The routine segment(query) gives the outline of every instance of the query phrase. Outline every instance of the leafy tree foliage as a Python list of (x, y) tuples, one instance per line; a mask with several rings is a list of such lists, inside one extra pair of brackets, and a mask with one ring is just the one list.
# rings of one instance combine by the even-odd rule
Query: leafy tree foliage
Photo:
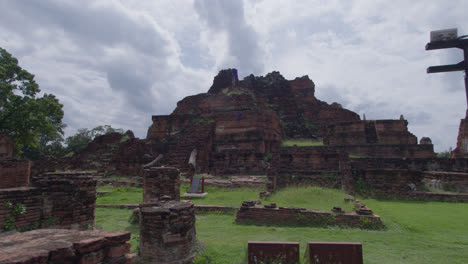
[(14, 143), (14, 152), (17, 155), (22, 153), (23, 148), (37, 148), (41, 145), (40, 135), (46, 139), (51, 139), (56, 140), (62, 138), (64, 125), (62, 122), (63, 114), (62, 105), (54, 95), (50, 94), (44, 94), (41, 98), (39, 95), (40, 91), (39, 86), (34, 79), (34, 75), (23, 69), (18, 64), (18, 60), (4, 49), (0, 47), (0, 133), (10, 135)]

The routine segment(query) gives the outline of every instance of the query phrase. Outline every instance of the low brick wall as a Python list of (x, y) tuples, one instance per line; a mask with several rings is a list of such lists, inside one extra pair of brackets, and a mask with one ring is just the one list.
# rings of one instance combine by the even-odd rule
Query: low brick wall
[(351, 162), (352, 168), (355, 170), (363, 170), (368, 168), (383, 169), (404, 169), (426, 171), (456, 172), (468, 173), (468, 158), (396, 158), (359, 158), (357, 159), (352, 159)]
[(357, 145), (335, 146), (329, 146), (339, 151), (349, 153), (351, 157), (356, 156), (360, 156), (378, 158), (435, 158), (435, 154), (433, 150), (433, 145), (429, 144), (421, 145), (417, 144), (403, 145), (377, 145), (371, 144), (369, 145)]
[(193, 258), (195, 257), (194, 253), (196, 239), (195, 222), (195, 211), (193, 203), (186, 201), (182, 202), (176, 201), (160, 201), (154, 203), (144, 204), (140, 204), (140, 256), (143, 260), (147, 259), (151, 259), (149, 263), (156, 263), (160, 264), (171, 263), (185, 264), (192, 263)]
[(33, 178), (34, 186), (41, 188), (43, 197), (42, 218), (51, 226), (57, 228), (88, 229), (94, 226), (95, 207), (96, 197), (96, 187), (97, 181), (92, 178), (90, 173), (49, 173)]
[[(32, 229), (40, 227), (41, 223), (41, 191), (39, 188), (27, 187), (18, 187), (20, 188), (0, 189), (0, 230), (17, 229)], [(25, 210), (23, 214), (14, 214), (15, 208), (19, 208), (23, 206)]]
[(408, 197), (412, 199), (421, 200), (439, 201), (448, 202), (468, 202), (468, 194), (461, 194), (443, 193), (423, 192), (412, 192), (414, 193), (410, 193)]
[(442, 190), (447, 191), (468, 193), (468, 173), (450, 172), (427, 171), (423, 172), (423, 178), (424, 176), (423, 182), (433, 188)]
[(13, 263), (18, 264), (41, 263), (83, 263), (122, 264), (131, 263), (131, 259), (125, 255), (130, 251), (130, 243), (126, 242), (130, 239), (130, 232), (80, 231), (73, 230), (53, 229), (41, 229), (22, 233), (15, 233), (3, 236), (0, 240), (0, 263)]
[(13, 188), (20, 187), (24, 187), (29, 185), (30, 168), (30, 160), (20, 159), (11, 158), (9, 159), (0, 159), (0, 189)]
[(360, 215), (356, 213), (351, 213), (335, 214), (328, 211), (318, 210), (311, 210), (303, 208), (291, 207), (267, 208), (259, 204), (252, 206), (242, 206), (239, 210), (236, 217), (235, 222), (240, 223), (267, 225), (286, 225), (290, 224), (294, 225), (315, 226), (340, 225), (345, 226), (368, 228), (383, 228), (384, 226), (379, 215)]
[(158, 201), (164, 196), (169, 196), (173, 200), (180, 201), (180, 180), (179, 175), (180, 173), (178, 169), (170, 167), (152, 167), (144, 170), (143, 183), (143, 202), (146, 203), (152, 201)]
[(422, 184), (423, 175), (421, 171), (417, 171), (396, 169), (366, 169), (366, 170), (354, 172), (354, 188), (356, 192), (377, 196), (386, 197), (406, 197), (412, 190), (411, 186), (416, 187)]

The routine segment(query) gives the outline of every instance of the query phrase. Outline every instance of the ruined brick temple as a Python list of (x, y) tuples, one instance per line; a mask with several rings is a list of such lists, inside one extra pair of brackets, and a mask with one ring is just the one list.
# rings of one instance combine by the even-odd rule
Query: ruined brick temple
[[(397, 119), (373, 120), (361, 120), (360, 116), (336, 103), (329, 104), (315, 98), (315, 84), (306, 76), (287, 81), (279, 72), (272, 72), (264, 76), (250, 75), (239, 81), (235, 68), (219, 71), (207, 92), (187, 97), (180, 101), (170, 115), (154, 115), (145, 139), (135, 138), (130, 130), (124, 134), (112, 133), (98, 137), (82, 151), (69, 158), (54, 159), (50, 158), (34, 162), (31, 169), (34, 176), (49, 171), (75, 169), (88, 169), (111, 175), (143, 176), (145, 166), (161, 166), (178, 168), (183, 174), (206, 173), (214, 175), (269, 174), (270, 189), (290, 184), (292, 179), (306, 179), (312, 184), (342, 188), (351, 192), (355, 181), (368, 179), (367, 175), (375, 175), (375, 170), (380, 170), (381, 175), (392, 175), (388, 169), (428, 172), (422, 174), (449, 185), (464, 179), (468, 169), (464, 155), (466, 122), (462, 119), (457, 148), (452, 154), (455, 159), (444, 159), (436, 158), (431, 140), (425, 137), (420, 140), (408, 130), (408, 122), (402, 115)], [(321, 141), (323, 146), (301, 147), (295, 146), (289, 147), (280, 145), (282, 141), (296, 138)], [(408, 175), (409, 179), (392, 185), (419, 185), (430, 178), (394, 171), (399, 175)], [(457, 175), (445, 174), (430, 174), (434, 171), (459, 173)], [(468, 186), (468, 181), (462, 180), (462, 186)], [(374, 171), (366, 173), (367, 168)]]

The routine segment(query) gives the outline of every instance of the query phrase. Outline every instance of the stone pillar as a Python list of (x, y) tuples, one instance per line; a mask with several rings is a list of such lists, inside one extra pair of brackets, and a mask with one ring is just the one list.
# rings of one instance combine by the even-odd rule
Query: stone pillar
[(195, 211), (193, 203), (186, 201), (181, 202), (180, 201), (161, 201), (148, 204), (140, 204), (140, 256), (143, 261), (150, 261), (150, 263), (157, 263), (164, 264), (175, 263), (179, 264), (192, 263), (194, 256), (194, 249), (196, 241), (195, 220)]
[(160, 201), (162, 196), (169, 196), (173, 200), (180, 201), (180, 187), (179, 170), (175, 168), (169, 167), (153, 167), (144, 170), (143, 187), (143, 202), (146, 203), (153, 201)]

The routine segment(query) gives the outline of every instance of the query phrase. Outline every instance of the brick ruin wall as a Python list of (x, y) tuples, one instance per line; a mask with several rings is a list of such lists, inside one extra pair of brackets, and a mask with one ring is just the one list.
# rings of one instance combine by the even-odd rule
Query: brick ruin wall
[(415, 145), (406, 145), (402, 144), (398, 145), (385, 145), (375, 144), (373, 145), (357, 145), (335, 146), (329, 146), (339, 151), (346, 152), (352, 157), (365, 158), (369, 157), (370, 158), (435, 158), (435, 154), (433, 150), (433, 144)]
[(440, 173), (419, 171), (404, 169), (367, 169), (363, 170), (354, 170), (352, 178), (353, 185), (351, 192), (355, 192), (369, 195), (375, 197), (397, 197), (401, 199), (430, 200), (437, 201), (468, 202), (468, 194), (439, 193), (435, 192), (426, 192), (420, 191), (428, 177), (436, 177), (448, 179), (450, 181), (467, 183), (468, 179), (465, 174), (458, 174), (456, 178), (450, 173), (440, 175)]
[(421, 171), (404, 170), (394, 169), (367, 169), (360, 171), (353, 171), (355, 191), (360, 192), (370, 192), (377, 196), (391, 197), (393, 196), (400, 197), (407, 196), (412, 190), (410, 185), (414, 185), (416, 187), (422, 184), (423, 175)]
[(460, 158), (453, 159), (445, 158), (375, 158), (359, 158), (357, 159), (352, 159), (352, 167), (356, 169), (374, 168), (378, 169), (382, 169), (386, 168), (391, 169), (405, 169), (425, 171), (438, 171), (455, 172), (468, 173), (468, 159)]
[(448, 191), (463, 193), (468, 193), (468, 173), (447, 172), (427, 171), (423, 171), (423, 183), (435, 189), (447, 190)]
[[(20, 187), (18, 188), (0, 189), (0, 230), (6, 230), (15, 229), (22, 230), (39, 228), (41, 224), (42, 193), (40, 188), (30, 187)], [(25, 210), (22, 214), (15, 213), (15, 209), (19, 209), (23, 206)]]
[(193, 204), (189, 201), (161, 201), (153, 203), (145, 204), (140, 204), (140, 257), (143, 259), (151, 259), (151, 263), (175, 263), (186, 264), (191, 263), (195, 255), (196, 234), (195, 227), (195, 209)]
[(13, 263), (18, 264), (41, 263), (80, 263), (125, 264), (133, 262), (129, 257), (125, 256), (130, 250), (130, 243), (127, 242), (130, 238), (130, 233), (128, 232), (86, 231), (55, 229), (42, 229), (21, 233), (15, 233), (3, 236), (0, 242), (0, 263)]
[(42, 220), (52, 227), (59, 228), (84, 229), (92, 228), (94, 224), (96, 193), (96, 189), (97, 181), (88, 173), (49, 173), (33, 178), (33, 185), (41, 189), (43, 197), (42, 212)]
[(30, 161), (21, 159), (10, 158), (8, 159), (0, 159), (0, 189), (12, 188), (28, 186), (29, 185), (30, 165)]
[(364, 145), (369, 144), (392, 145), (413, 145), (417, 144), (417, 138), (407, 130), (408, 121), (407, 120), (364, 120), (360, 121), (337, 123), (328, 126), (326, 135), (324, 141), (327, 145)]
[(457, 143), (456, 148), (452, 151), (451, 156), (451, 158), (467, 158), (468, 156), (468, 124), (467, 120), (468, 116), (468, 111), (467, 109), (465, 118), (460, 120), (459, 130), (457, 138)]
[(255, 173), (262, 174), (266, 172), (267, 166), (264, 153), (253, 153), (249, 151), (235, 150), (221, 150), (212, 154), (210, 157), (210, 165), (209, 172), (215, 175), (227, 175), (242, 174)]
[[(320, 147), (281, 147), (279, 152), (273, 155), (271, 166), (268, 171), (268, 190), (273, 191), (277, 188), (281, 188), (291, 185), (314, 185), (338, 188), (342, 187), (346, 191), (352, 193), (356, 191), (361, 192), (366, 191), (368, 195), (373, 194), (380, 196), (389, 196), (405, 198), (417, 198), (410, 186), (414, 185), (417, 191), (423, 189), (424, 184), (430, 181), (462, 191), (468, 184), (468, 159), (426, 158), (353, 158), (349, 159), (339, 146), (324, 146)], [(418, 198), (431, 197), (436, 200), (464, 200), (463, 194), (458, 199), (454, 196), (446, 197), (442, 195), (427, 195), (419, 194)], [(432, 145), (415, 145), (419, 147), (429, 147), (432, 153)]]
[(99, 173), (104, 173), (109, 175), (128, 176), (143, 175), (142, 165), (149, 163), (155, 158), (152, 154), (152, 145), (146, 140), (142, 140), (134, 137), (130, 130), (125, 133), (127, 134), (111, 133), (97, 137), (83, 150), (70, 157), (57, 158), (49, 157), (32, 162), (31, 175), (34, 176), (49, 172), (73, 170), (93, 170)]
[(281, 147), (279, 152), (272, 155), (271, 167), (268, 172), (268, 176), (270, 184), (267, 188), (271, 191), (275, 189), (297, 184), (304, 185), (315, 185), (338, 188), (342, 186), (343, 176), (350, 173), (349, 166), (349, 158), (343, 153), (337, 151), (332, 147), (324, 146), (322, 147)]
[[(0, 189), (0, 228), (5, 229), (10, 217), (13, 217), (12, 225), (14, 229), (31, 229), (43, 227), (83, 229), (92, 228), (94, 224), (94, 218), (96, 195), (96, 181), (89, 175), (77, 173), (57, 173), (53, 174), (45, 174), (32, 179), (32, 185), (27, 187)], [(15, 209), (22, 207), (26, 210), (21, 214), (17, 214), (13, 213)]]
[(165, 196), (169, 196), (173, 200), (180, 201), (180, 180), (179, 175), (180, 173), (178, 169), (169, 167), (154, 167), (145, 169), (143, 179), (143, 202), (145, 203), (154, 201), (158, 201)]
[(384, 226), (379, 215), (362, 215), (352, 212), (350, 213), (334, 214), (328, 211), (316, 210), (311, 210), (303, 208), (291, 207), (267, 208), (261, 205), (247, 206), (243, 205), (238, 211), (236, 217), (235, 222), (240, 223), (250, 223), (264, 225), (286, 225), (290, 224), (294, 225), (315, 226), (338, 225), (356, 227), (364, 227), (364, 223), (371, 223), (374, 228), (383, 228)]

